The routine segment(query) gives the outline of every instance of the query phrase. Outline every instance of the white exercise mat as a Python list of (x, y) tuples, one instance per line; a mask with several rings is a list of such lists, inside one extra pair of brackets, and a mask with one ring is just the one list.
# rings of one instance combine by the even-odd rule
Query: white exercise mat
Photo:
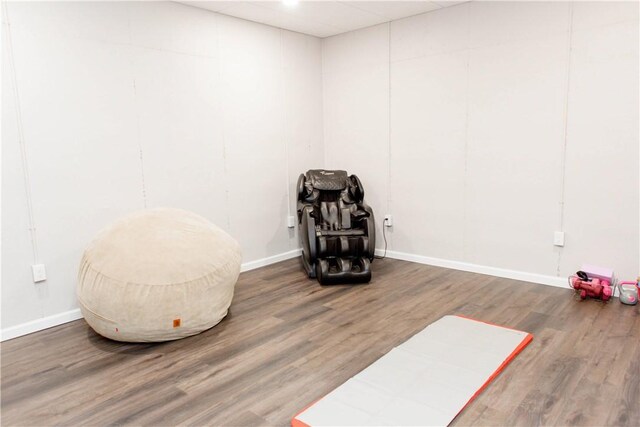
[(292, 419), (292, 427), (321, 426), (447, 426), (456, 416), (532, 339), (531, 334), (459, 316), (445, 316), (427, 327), (399, 346), (395, 348), (333, 391), (301, 412)]

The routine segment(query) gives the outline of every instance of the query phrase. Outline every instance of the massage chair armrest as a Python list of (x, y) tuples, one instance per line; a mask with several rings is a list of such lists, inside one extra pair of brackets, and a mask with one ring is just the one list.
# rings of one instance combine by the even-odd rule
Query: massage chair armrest
[(313, 216), (313, 206), (300, 203), (298, 203), (298, 215), (300, 226), (300, 238), (303, 248), (309, 247), (309, 253), (303, 254), (308, 257), (308, 261), (312, 263), (316, 261), (317, 256), (316, 235), (316, 226), (315, 219)]
[(368, 214), (366, 211), (359, 209), (351, 212), (351, 217), (352, 221), (359, 221), (369, 216), (369, 212)]
[(311, 204), (300, 201), (298, 201), (297, 204), (297, 211), (298, 223), (300, 224), (302, 220), (302, 217), (304, 209), (307, 208), (312, 210), (313, 208)]
[(353, 220), (358, 221), (364, 219), (364, 218), (373, 217), (373, 212), (370, 206), (365, 203), (357, 203), (356, 205), (357, 209), (356, 210), (351, 212), (351, 216)]
[(368, 237), (368, 247), (365, 254), (370, 260), (373, 260), (375, 253), (375, 220), (373, 212), (370, 206), (364, 203), (358, 203), (358, 210), (362, 210), (368, 214), (367, 216), (362, 218), (361, 220), (364, 226), (366, 236)]

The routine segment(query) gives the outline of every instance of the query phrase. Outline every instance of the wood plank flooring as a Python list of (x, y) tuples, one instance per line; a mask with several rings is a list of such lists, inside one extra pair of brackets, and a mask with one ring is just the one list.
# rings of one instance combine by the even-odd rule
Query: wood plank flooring
[(306, 277), (296, 259), (241, 274), (229, 315), (217, 327), (191, 338), (160, 344), (124, 344), (99, 337), (81, 320), (1, 343), (1, 425), (147, 425), (286, 426), (297, 411), (324, 395), (444, 314), (460, 314), (534, 333), (534, 342), (454, 421), (452, 425), (640, 425), (640, 308), (623, 306), (616, 300), (608, 304), (576, 300), (569, 290), (387, 259), (373, 262), (373, 280), (369, 285), (324, 287)]

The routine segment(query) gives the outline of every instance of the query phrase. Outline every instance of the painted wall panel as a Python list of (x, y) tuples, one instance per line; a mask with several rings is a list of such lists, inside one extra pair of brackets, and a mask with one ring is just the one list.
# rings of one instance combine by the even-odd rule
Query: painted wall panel
[(54, 2), (48, 1), (7, 1), (7, 9), (12, 29), (20, 27), (27, 31), (46, 37), (72, 39), (118, 44), (127, 44), (131, 43), (130, 20), (132, 2), (112, 2), (104, 1), (88, 2), (58, 1)]
[[(47, 266), (48, 282), (36, 285), (46, 294), (43, 310), (45, 316), (69, 310), (75, 307), (74, 287), (82, 249), (102, 227), (115, 218), (143, 207), (132, 78), (129, 48), (75, 38), (46, 36), (26, 27), (13, 28), (14, 55), (21, 103), (24, 132), (30, 169), (32, 200), (37, 229), (40, 261)], [(29, 261), (8, 268), (29, 268)]]
[(565, 54), (567, 50), (567, 36), (560, 36), (516, 44), (507, 44), (472, 50), (469, 61), (469, 101), (465, 221), (465, 262), (551, 275), (556, 273), (557, 257), (553, 244), (553, 231), (559, 227), (560, 210), (561, 158), (563, 149), (566, 72)]
[(282, 81), (280, 77), (282, 52), (280, 31), (271, 27), (259, 26), (238, 19), (226, 17), (220, 20), (221, 30), (221, 79), (223, 86), (223, 101), (224, 109), (222, 113), (225, 155), (227, 168), (226, 173), (229, 187), (230, 229), (232, 234), (238, 237), (247, 259), (256, 259), (288, 250), (287, 233), (285, 219), (287, 208), (287, 171), (284, 132), (284, 98), (281, 88)]
[[(604, 19), (601, 26), (592, 16), (593, 27), (574, 32), (572, 46), (569, 97), (565, 178), (564, 227), (567, 234), (567, 244), (561, 255), (560, 274), (571, 274), (584, 263), (612, 266), (621, 278), (632, 280), (639, 274), (639, 174), (638, 170), (639, 144), (639, 91), (638, 20), (606, 25)], [(586, 6), (576, 4), (576, 16)], [(635, 16), (638, 17), (638, 6), (635, 2)]]
[[(391, 63), (392, 86), (391, 107), (391, 204), (395, 218), (393, 230), (394, 247), (408, 252), (448, 259), (461, 259), (463, 252), (463, 229), (460, 225), (464, 220), (466, 126), (467, 110), (467, 82), (468, 54), (463, 51), (394, 62)], [(421, 232), (416, 239), (416, 228)]]
[(590, 2), (574, 2), (572, 5), (572, 30), (579, 31), (586, 29), (596, 30), (600, 27), (607, 25), (626, 22), (638, 22), (639, 7), (638, 2), (630, 1), (594, 1)]
[(512, 1), (469, 2), (469, 28), (469, 47), (474, 48), (505, 44), (516, 44), (528, 41), (533, 41), (559, 35), (566, 34), (570, 28), (570, 12), (571, 2), (559, 1), (522, 2)]
[(145, 202), (148, 207), (161, 206), (172, 206), (190, 210), (206, 217), (227, 230), (228, 207), (226, 201), (222, 123), (218, 113), (221, 101), (218, 73), (218, 60), (208, 57), (174, 54), (146, 49), (134, 50), (135, 97), (144, 179)]
[[(25, 264), (29, 265), (34, 262), (34, 251), (31, 244), (30, 227), (24, 176), (24, 171), (16, 115), (14, 86), (11, 80), (11, 69), (7, 43), (2, 43), (2, 50), (2, 142), (2, 222), (2, 258), (2, 317), (0, 321), (4, 325), (12, 322), (23, 323), (42, 316), (41, 286), (28, 285), (32, 281), (30, 268), (12, 268), (11, 266)], [(3, 24), (3, 41), (7, 34), (5, 24)], [(20, 307), (20, 310), (8, 310), (3, 307)]]

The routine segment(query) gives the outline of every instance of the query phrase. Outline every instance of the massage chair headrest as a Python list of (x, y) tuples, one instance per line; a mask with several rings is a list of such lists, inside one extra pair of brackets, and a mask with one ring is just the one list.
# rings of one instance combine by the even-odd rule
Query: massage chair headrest
[(364, 191), (361, 183), (356, 175), (348, 176), (347, 172), (342, 170), (310, 170), (305, 174), (301, 174), (298, 181), (298, 200), (314, 203), (318, 198), (320, 191), (331, 191), (340, 192), (340, 196), (346, 203), (362, 203), (364, 196)]
[(340, 170), (331, 171), (323, 170), (309, 170), (306, 174), (307, 181), (309, 182), (314, 189), (323, 190), (336, 191), (345, 189), (347, 186), (348, 176), (346, 171)]

